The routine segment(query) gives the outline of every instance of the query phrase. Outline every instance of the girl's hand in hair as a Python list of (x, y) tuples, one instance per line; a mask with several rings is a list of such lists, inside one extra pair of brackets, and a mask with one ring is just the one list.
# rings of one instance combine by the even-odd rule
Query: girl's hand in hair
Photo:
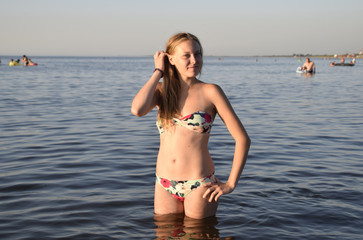
[(166, 56), (167, 58), (169, 55), (163, 51), (157, 51), (154, 56), (155, 68), (158, 68), (164, 71), (165, 69), (165, 64), (164, 60)]

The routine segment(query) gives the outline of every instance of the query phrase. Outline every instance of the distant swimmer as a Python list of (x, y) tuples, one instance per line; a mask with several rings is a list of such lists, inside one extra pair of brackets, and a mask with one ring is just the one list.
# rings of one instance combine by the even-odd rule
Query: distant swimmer
[(306, 58), (306, 61), (302, 67), (302, 70), (306, 70), (306, 72), (308, 72), (312, 73), (316, 71), (316, 67), (314, 62), (309, 59), (311, 58)]
[(35, 63), (29, 58), (28, 61), (28, 65), (33, 66), (35, 66), (39, 64)]
[(23, 62), (24, 62), (24, 66), (28, 66), (29, 65), (29, 61), (27, 56), (25, 55), (23, 55), (22, 63)]
[(21, 61), (19, 59), (15, 61), (13, 60), (15, 59), (11, 59), (10, 63), (9, 61), (9, 66), (18, 66), (21, 64), (19, 62)]

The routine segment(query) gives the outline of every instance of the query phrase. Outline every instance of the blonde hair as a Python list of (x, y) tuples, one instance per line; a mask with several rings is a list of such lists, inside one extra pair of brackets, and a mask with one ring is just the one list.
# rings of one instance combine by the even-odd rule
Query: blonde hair
[[(169, 59), (165, 57), (165, 64), (164, 77), (162, 83), (161, 92), (161, 96), (159, 100), (159, 120), (163, 126), (170, 125), (172, 118), (179, 114), (178, 103), (180, 88), (180, 81), (177, 70), (175, 66), (170, 64)], [(200, 47), (200, 53), (203, 58), (203, 50), (200, 42), (198, 38), (194, 35), (190, 33), (182, 32), (183, 33), (178, 33), (170, 37), (167, 43), (165, 52), (171, 55), (174, 54), (176, 47), (181, 43), (188, 40), (192, 40), (196, 42)], [(200, 65), (200, 72), (202, 68)]]

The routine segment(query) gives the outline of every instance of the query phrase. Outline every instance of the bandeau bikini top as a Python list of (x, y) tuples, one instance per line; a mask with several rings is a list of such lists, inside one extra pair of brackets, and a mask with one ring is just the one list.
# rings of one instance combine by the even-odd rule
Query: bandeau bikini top
[[(210, 133), (212, 125), (212, 119), (211, 115), (205, 112), (197, 112), (190, 114), (183, 117), (179, 119), (180, 118), (173, 118), (173, 122), (172, 125), (177, 125), (188, 128), (190, 130), (200, 133), (205, 134)], [(158, 128), (160, 134), (164, 133), (164, 129), (160, 121), (157, 121), (156, 124)]]

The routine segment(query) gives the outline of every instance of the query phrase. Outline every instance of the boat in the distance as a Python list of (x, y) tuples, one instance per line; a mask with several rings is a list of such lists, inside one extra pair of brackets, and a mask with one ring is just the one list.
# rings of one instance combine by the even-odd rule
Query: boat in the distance
[(345, 62), (344, 58), (342, 58), (340, 63), (334, 62), (330, 62), (330, 66), (354, 66), (355, 64), (355, 59), (354, 57), (350, 63), (345, 63)]
[(340, 63), (332, 62), (331, 61), (330, 66), (353, 66), (356, 64), (352, 63)]

